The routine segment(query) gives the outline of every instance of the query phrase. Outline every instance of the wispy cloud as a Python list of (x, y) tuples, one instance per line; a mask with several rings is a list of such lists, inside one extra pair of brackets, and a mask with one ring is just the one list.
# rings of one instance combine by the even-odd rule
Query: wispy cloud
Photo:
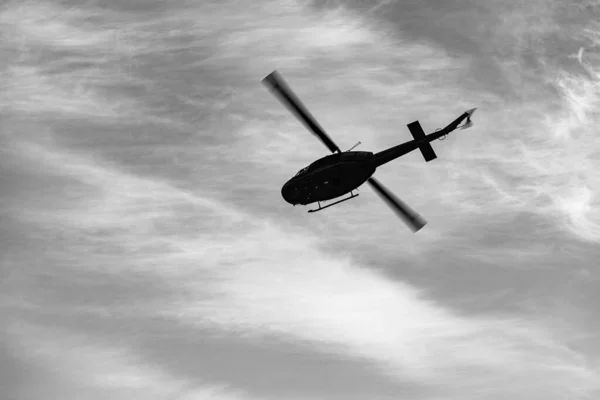
[(25, 323), (17, 323), (8, 328), (9, 342), (36, 376), (40, 370), (50, 371), (50, 379), (33, 382), (30, 386), (19, 389), (19, 398), (32, 398), (60, 396), (65, 399), (79, 399), (83, 397), (88, 399), (119, 398), (173, 399), (226, 400), (243, 400), (252, 398), (235, 389), (229, 388), (224, 385), (201, 385), (172, 376), (158, 366), (152, 366), (129, 351), (111, 343), (99, 343), (98, 340), (91, 341), (86, 337), (58, 329), (39, 328)]
[[(516, 317), (471, 317), (461, 316), (427, 299), (417, 290), (405, 284), (394, 282), (347, 259), (325, 255), (317, 249), (316, 237), (283, 232), (281, 227), (269, 221), (259, 222), (249, 215), (231, 211), (221, 205), (167, 186), (157, 190), (157, 182), (127, 176), (84, 159), (37, 151), (36, 159), (45, 161), (45, 170), (61, 171), (77, 181), (87, 183), (102, 201), (95, 203), (84, 201), (81, 208), (55, 209), (45, 214), (45, 224), (80, 238), (80, 242), (93, 245), (85, 248), (88, 257), (94, 258), (102, 248), (93, 244), (100, 235), (125, 251), (123, 261), (102, 268), (121, 275), (133, 266), (180, 293), (178, 300), (168, 299), (137, 306), (137, 313), (148, 315), (155, 313), (179, 319), (182, 324), (229, 331), (242, 336), (282, 336), (314, 344), (320, 350), (377, 362), (386, 373), (459, 393), (463, 390), (485, 390), (494, 395), (508, 395), (520, 390), (535, 390), (550, 398), (557, 393), (587, 393), (596, 388), (598, 376), (585, 361), (562, 346), (540, 326)], [(194, 205), (196, 216), (209, 223), (216, 218), (220, 221), (218, 230), (203, 228), (194, 239), (185, 230), (171, 231), (167, 227), (182, 216), (168, 211), (175, 207), (187, 208)], [(151, 245), (155, 250), (151, 258), (137, 251)], [(553, 375), (550, 383), (541, 379)]]
[[(16, 271), (3, 281), (3, 303), (12, 316), (9, 340), (20, 360), (50, 378), (22, 392), (31, 397), (47, 392), (61, 397), (184, 398), (246, 398), (211, 379), (183, 377), (135, 339), (156, 318), (178, 341), (179, 328), (200, 339), (209, 335), (250, 345), (255, 340), (275, 341), (291, 349), (309, 349), (318, 364), (319, 354), (364, 367), (365, 373), (384, 375), (400, 384), (413, 383), (415, 398), (592, 398), (600, 388), (596, 353), (576, 353), (567, 343), (584, 328), (575, 317), (558, 330), (552, 321), (566, 314), (489, 309), (475, 314), (442, 302), (442, 294), (424, 288), (442, 287), (451, 299), (471, 296), (480, 303), (499, 293), (509, 307), (516, 304), (509, 296), (534, 289), (521, 284), (520, 270), (496, 285), (482, 275), (480, 261), (491, 263), (498, 278), (513, 263), (527, 265), (555, 257), (549, 247), (561, 239), (599, 241), (595, 157), (600, 146), (594, 135), (597, 77), (592, 46), (588, 41), (577, 71), (557, 66), (547, 51), (534, 53), (546, 61), (543, 77), (520, 57), (533, 43), (541, 45), (554, 11), (547, 8), (531, 36), (514, 38), (529, 27), (517, 9), (507, 13), (498, 35), (481, 36), (459, 55), (451, 45), (380, 23), (344, 5), (321, 10), (291, 1), (240, 5), (235, 2), (173, 3), (168, 12), (158, 7), (140, 14), (65, 9), (61, 6), (32, 1), (2, 9), (0, 29), (12, 38), (1, 50), (21, 55), (3, 63), (4, 89), (0, 104), (16, 122), (3, 131), (5, 155), (0, 162), (11, 175), (1, 196), (3, 216), (15, 229), (3, 255)], [(280, 200), (279, 189), (285, 178), (326, 151), (258, 82), (275, 67), (281, 70), (301, 97), (344, 149), (361, 140), (366, 150), (378, 150), (408, 139), (405, 124), (419, 118), (429, 131), (448, 122), (464, 109), (482, 105), (473, 128), (436, 146), (440, 159), (426, 165), (416, 153), (379, 172), (386, 184), (416, 201), (432, 222), (422, 234), (400, 236), (401, 226), (374, 195), (315, 219), (307, 219)], [(495, 64), (513, 90), (524, 88), (518, 104), (504, 92), (485, 89), (496, 79), (470, 67)], [(291, 374), (302, 374), (302, 366), (268, 364), (255, 354), (250, 368), (289, 368)], [(98, 324), (132, 324), (130, 329), (112, 334), (85, 325), (99, 320)], [(556, 291), (556, 303), (575, 310), (578, 299)], [(473, 31), (489, 33), (483, 23), (499, 23), (487, 10)], [(440, 21), (439, 26), (473, 16), (467, 11)], [(441, 274), (465, 276), (454, 288)], [(593, 263), (594, 253), (589, 250), (577, 260)], [(475, 296), (475, 285), (495, 289)], [(591, 24), (585, 40), (597, 40)], [(82, 59), (92, 66), (75, 67)], [(504, 51), (479, 51), (483, 46)], [(522, 215), (534, 216), (531, 226)], [(453, 267), (469, 259), (473, 264)]]

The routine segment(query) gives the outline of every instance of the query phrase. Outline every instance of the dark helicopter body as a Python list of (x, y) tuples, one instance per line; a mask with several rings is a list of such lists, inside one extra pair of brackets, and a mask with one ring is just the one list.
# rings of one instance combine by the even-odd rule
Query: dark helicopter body
[[(457, 129), (466, 129), (472, 125), (470, 118), (476, 109), (471, 109), (466, 111), (446, 127), (426, 135), (418, 120), (407, 125), (413, 139), (377, 153), (362, 151), (350, 151), (342, 152), (316, 121), (278, 73), (274, 71), (262, 81), (299, 119), (313, 133), (318, 137), (333, 154), (323, 157), (301, 170), (282, 187), (281, 194), (285, 201), (293, 205), (305, 205), (317, 202), (320, 208), (308, 212), (316, 212), (358, 196), (352, 192), (367, 181), (386, 203), (416, 231), (422, 228), (427, 222), (395, 196), (372, 176), (378, 167), (417, 149), (419, 149), (427, 163), (437, 158), (431, 143), (437, 139), (443, 140), (447, 134)], [(322, 207), (320, 202), (337, 198), (348, 193), (352, 196)], [(459, 126), (464, 121), (463, 125)]]
[(324, 157), (316, 161), (309, 166), (301, 170), (283, 186), (281, 193), (285, 201), (294, 205), (298, 204), (305, 205), (320, 201), (330, 200), (345, 195), (363, 184), (372, 176), (376, 169), (374, 162), (375, 158), (373, 152), (359, 151), (351, 151), (342, 153), (336, 153)]

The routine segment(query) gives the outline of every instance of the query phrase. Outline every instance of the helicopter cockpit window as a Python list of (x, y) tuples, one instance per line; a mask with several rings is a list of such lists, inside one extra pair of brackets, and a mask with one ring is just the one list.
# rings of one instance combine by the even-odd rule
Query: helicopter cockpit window
[(303, 173), (307, 171), (308, 167), (306, 167), (304, 168), (299, 171), (298, 172), (295, 176), (301, 175)]

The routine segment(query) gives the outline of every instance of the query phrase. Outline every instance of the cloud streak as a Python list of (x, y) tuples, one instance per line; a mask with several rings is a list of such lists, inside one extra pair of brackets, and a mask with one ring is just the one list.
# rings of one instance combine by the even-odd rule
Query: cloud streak
[[(4, 89), (0, 104), (7, 113), (2, 166), (10, 175), (0, 199), (12, 240), (3, 252), (2, 269), (13, 268), (3, 281), (3, 312), (10, 316), (9, 344), (20, 362), (46, 379), (29, 386), (19, 383), (20, 399), (51, 393), (59, 397), (172, 398), (269, 398), (246, 387), (184, 373), (148, 345), (154, 328), (173, 337), (162, 342), (167, 350), (192, 337), (235, 341), (239, 347), (271, 342), (312, 357), (318, 376), (319, 362), (336, 358), (340, 369), (364, 366), (365, 376), (381, 375), (410, 388), (413, 398), (594, 398), (600, 389), (596, 351), (578, 352), (568, 343), (585, 325), (572, 316), (559, 330), (553, 321), (567, 314), (522, 310), (512, 298), (532, 266), (555, 260), (552, 244), (569, 239), (585, 264), (596, 254), (583, 244), (600, 241), (595, 158), (600, 146), (594, 134), (598, 74), (594, 62), (595, 27), (590, 24), (577, 68), (555, 63), (550, 51), (532, 52), (543, 61), (545, 75), (519, 56), (556, 31), (544, 25), (555, 16), (545, 8), (538, 28), (523, 42), (513, 36), (526, 28), (518, 10), (507, 13), (500, 33), (459, 52), (438, 36), (405, 31), (348, 7), (316, 8), (290, 1), (258, 3), (242, 8), (232, 3), (174, 4), (169, 11), (149, 6), (139, 17), (124, 12), (74, 9), (38, 2), (6, 6), (0, 18), (0, 29), (12, 38), (1, 50), (24, 55), (2, 65)], [(441, 162), (426, 165), (416, 153), (377, 173), (387, 185), (403, 191), (433, 222), (421, 236), (399, 236), (399, 225), (374, 195), (317, 219), (308, 219), (280, 201), (279, 188), (287, 177), (325, 151), (259, 84), (260, 78), (278, 67), (342, 148), (362, 139), (364, 148), (378, 150), (408, 139), (404, 124), (418, 118), (432, 131), (471, 106), (483, 105), (474, 129), (436, 146)], [(518, 312), (490, 309), (476, 313), (446, 303), (440, 293), (428, 290), (438, 284), (451, 300), (470, 295), (479, 303), (496, 296)], [(245, 373), (255, 368), (301, 375), (303, 366), (292, 360), (283, 365), (262, 360), (256, 352)], [(575, 311), (584, 300), (556, 291), (557, 307)], [(568, 260), (559, 271), (547, 266), (547, 275), (563, 281), (573, 267)], [(501, 74), (510, 85), (506, 92), (485, 89)], [(483, 84), (470, 75), (475, 65), (482, 81), (486, 62), (497, 67)], [(440, 281), (442, 274), (465, 274), (460, 286)], [(484, 263), (492, 264), (496, 275), (505, 287), (480, 272)], [(500, 49), (516, 40), (515, 51), (481, 52), (483, 46)], [(506, 94), (525, 81), (519, 103)], [(276, 398), (308, 398), (298, 388)], [(466, 12), (439, 22), (438, 28), (471, 15)], [(413, 4), (389, 4), (384, 6), (408, 11)], [(480, 23), (498, 23), (487, 11)], [(520, 292), (536, 306), (540, 298)], [(589, 278), (585, 292), (598, 292)], [(370, 399), (387, 398), (375, 390)], [(533, 291), (533, 284), (521, 286), (523, 292)], [(92, 66), (75, 67), (82, 59)], [(211, 361), (197, 360), (206, 369)]]
[[(98, 236), (107, 237), (124, 251), (131, 264), (118, 263), (101, 267), (115, 274), (124, 275), (132, 266), (179, 291), (179, 300), (167, 299), (129, 310), (144, 314), (158, 313), (178, 320), (187, 325), (228, 331), (244, 336), (282, 336), (315, 344), (320, 350), (377, 362), (389, 374), (455, 391), (483, 388), (498, 396), (535, 388), (542, 377), (554, 376), (542, 392), (546, 397), (555, 395), (557, 390), (590, 391), (596, 388), (597, 377), (584, 360), (563, 347), (540, 326), (512, 317), (476, 318), (460, 316), (424, 298), (417, 290), (399, 282), (393, 282), (346, 259), (327, 256), (316, 250), (315, 238), (284, 232), (270, 221), (259, 222), (249, 215), (231, 211), (216, 203), (167, 187), (162, 190), (152, 190), (158, 183), (127, 176), (94, 164), (87, 160), (53, 152), (49, 157), (37, 150), (34, 159), (47, 161), (45, 169), (67, 172), (72, 179), (90, 184), (103, 195), (97, 204), (86, 202), (79, 213), (74, 206), (65, 211), (53, 210), (45, 215), (47, 225), (81, 238), (92, 245), (85, 252), (94, 259)], [(176, 217), (168, 209), (194, 205), (197, 215), (216, 216), (222, 228), (194, 239), (182, 232), (173, 233), (163, 229)], [(139, 249), (155, 248), (155, 252), (150, 259), (146, 250), (139, 256)], [(238, 228), (228, 231), (227, 225)], [(469, 383), (461, 381), (469, 376)]]
[(12, 343), (28, 363), (33, 371), (48, 370), (52, 373), (50, 379), (20, 390), (20, 398), (37, 398), (41, 396), (60, 396), (66, 399), (76, 399), (82, 396), (91, 399), (100, 399), (109, 396), (114, 398), (143, 397), (149, 399), (160, 399), (175, 398), (185, 400), (190, 399), (211, 400), (215, 399), (240, 400), (253, 398), (221, 385), (195, 385), (173, 376), (140, 360), (126, 349), (120, 349), (113, 344), (101, 344), (75, 334), (54, 329), (41, 329), (22, 323), (12, 325), (8, 332)]

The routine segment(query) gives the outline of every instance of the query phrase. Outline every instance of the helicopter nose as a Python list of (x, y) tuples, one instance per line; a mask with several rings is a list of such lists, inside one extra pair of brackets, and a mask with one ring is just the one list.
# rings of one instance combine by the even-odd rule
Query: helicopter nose
[(294, 201), (296, 197), (296, 194), (292, 185), (289, 182), (283, 185), (281, 192), (282, 196), (285, 201), (291, 204), (294, 204)]

